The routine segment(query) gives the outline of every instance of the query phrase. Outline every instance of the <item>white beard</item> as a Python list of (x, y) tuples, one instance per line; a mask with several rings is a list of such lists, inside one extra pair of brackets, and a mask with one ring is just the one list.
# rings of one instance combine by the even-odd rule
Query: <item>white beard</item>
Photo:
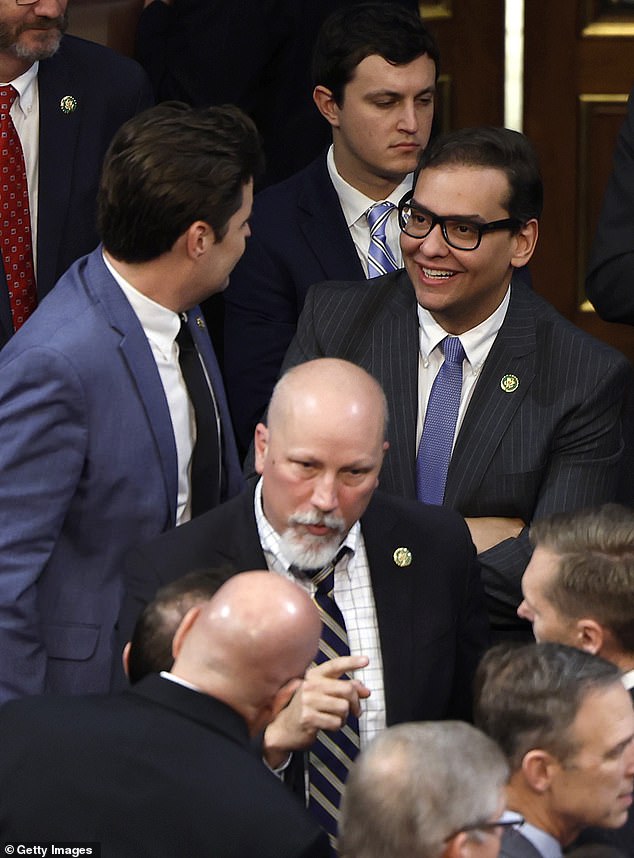
[[(326, 566), (333, 558), (345, 535), (345, 524), (339, 516), (331, 515), (325, 515), (315, 512), (308, 513), (297, 513), (289, 518), (287, 529), (281, 534), (280, 539), (282, 553), (294, 565), (301, 569), (317, 569)], [(299, 533), (294, 526), (298, 524), (309, 525), (323, 525), (335, 529), (334, 533), (322, 536), (306, 533)]]

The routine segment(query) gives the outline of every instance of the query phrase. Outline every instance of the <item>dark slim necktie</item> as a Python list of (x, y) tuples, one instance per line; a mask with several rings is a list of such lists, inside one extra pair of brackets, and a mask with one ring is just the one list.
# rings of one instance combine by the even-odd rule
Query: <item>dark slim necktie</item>
[[(355, 715), (349, 714), (346, 724), (338, 731), (320, 731), (308, 754), (309, 786), (309, 808), (329, 836), (332, 850), (335, 855), (339, 808), (344, 785), (351, 765), (359, 751), (359, 722)], [(316, 587), (314, 598), (322, 620), (322, 634), (315, 663), (320, 664), (327, 660), (341, 656), (351, 655), (343, 616), (334, 599), (334, 571), (336, 566), (345, 555), (352, 552), (348, 547), (341, 547), (329, 565), (313, 573), (309, 573)]]
[(182, 373), (194, 411), (196, 424), (196, 440), (192, 454), (190, 491), (192, 518), (220, 504), (221, 489), (220, 447), (216, 409), (200, 358), (186, 321), (182, 319), (180, 331), (176, 338), (179, 348), (179, 361)]
[(386, 234), (386, 226), (391, 212), (395, 207), (393, 203), (387, 201), (374, 204), (366, 213), (370, 231), (370, 244), (368, 254), (368, 278), (377, 277), (397, 269), (397, 264), (393, 254), (387, 243)]
[(416, 474), (417, 478), (417, 498), (427, 503), (439, 505), (443, 504), (447, 474), (452, 451), (462, 389), (462, 366), (465, 354), (460, 338), (447, 336), (441, 343), (440, 347), (444, 355), (444, 361), (434, 380), (427, 406), (423, 430), (418, 450)]
[(31, 228), (26, 170), (21, 143), (10, 114), (10, 109), (18, 94), (12, 86), (0, 87), (0, 242), (14, 330), (18, 330), (36, 307), (37, 299), (33, 261)]

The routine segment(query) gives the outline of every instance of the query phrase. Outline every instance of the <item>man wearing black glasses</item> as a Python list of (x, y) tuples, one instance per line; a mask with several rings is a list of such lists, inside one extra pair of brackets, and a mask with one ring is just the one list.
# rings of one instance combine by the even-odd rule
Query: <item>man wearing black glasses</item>
[(527, 525), (551, 512), (595, 505), (614, 498), (623, 446), (621, 424), (624, 390), (632, 383), (630, 367), (623, 356), (572, 326), (513, 275), (528, 263), (536, 246), (542, 203), (542, 184), (534, 151), (523, 135), (506, 129), (465, 129), (440, 137), (423, 153), (413, 190), (399, 204), (401, 240), (405, 269), (375, 279), (372, 290), (349, 283), (320, 283), (309, 293), (296, 335), (285, 360), (285, 367), (322, 355), (337, 356), (357, 362), (381, 381), (390, 404), (389, 450), (381, 476), (381, 489), (429, 503), (450, 505), (465, 516), (480, 557), (493, 627), (503, 635), (529, 634), (528, 626), (514, 614), (521, 600), (520, 579), (530, 557)]

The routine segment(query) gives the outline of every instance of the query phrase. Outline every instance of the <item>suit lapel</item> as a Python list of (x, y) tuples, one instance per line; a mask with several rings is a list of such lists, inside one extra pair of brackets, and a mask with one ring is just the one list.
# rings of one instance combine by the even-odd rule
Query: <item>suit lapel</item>
[(306, 175), (306, 181), (303, 191), (298, 198), (298, 216), (299, 226), (306, 240), (322, 267), (325, 279), (348, 280), (367, 279), (348, 230), (338, 197), (328, 174), (325, 157), (323, 156), (312, 164)]
[(398, 521), (394, 510), (383, 505), (375, 494), (361, 521), (362, 531), (369, 566), (378, 624), (382, 659), (387, 724), (409, 720), (413, 717), (407, 691), (413, 686), (412, 678), (414, 674), (414, 656), (416, 652), (414, 623), (419, 620), (412, 609), (414, 590), (413, 567), (398, 567), (394, 560), (394, 551), (401, 546), (397, 538)]
[(156, 363), (142, 327), (125, 296), (113, 279), (104, 264), (99, 246), (89, 257), (86, 275), (87, 290), (92, 294), (92, 298), (101, 305), (110, 324), (121, 336), (119, 347), (145, 411), (149, 430), (155, 442), (162, 468), (171, 521), (175, 523), (177, 495), (177, 467), (176, 448), (169, 409)]
[(239, 493), (244, 488), (244, 480), (241, 468), (223, 383), (222, 377), (217, 360), (205, 323), (201, 308), (197, 306), (188, 311), (188, 324), (192, 337), (205, 366), (211, 383), (218, 408), (221, 425), (223, 478), (223, 496), (221, 500), (225, 500)]
[[(37, 282), (55, 283), (57, 260), (72, 184), (73, 165), (83, 111), (83, 87), (74, 75), (64, 53), (63, 40), (58, 53), (53, 57), (41, 62), (38, 73), (40, 133), (39, 143), (38, 235), (37, 240)], [(61, 107), (62, 98), (70, 95), (74, 100), (75, 107), (64, 112)]]
[[(445, 503), (450, 506), (460, 508), (461, 504), (480, 484), (501, 441), (524, 398), (528, 393), (535, 376), (536, 330), (534, 314), (521, 286), (514, 284), (506, 317), (485, 362), (475, 388), (456, 441), (447, 477)], [(506, 385), (501, 383), (506, 377)]]

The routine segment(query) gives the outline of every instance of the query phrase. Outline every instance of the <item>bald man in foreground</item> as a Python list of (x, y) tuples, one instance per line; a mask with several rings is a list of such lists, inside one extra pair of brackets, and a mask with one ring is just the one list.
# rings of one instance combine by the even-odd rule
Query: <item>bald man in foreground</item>
[[(387, 725), (411, 720), (469, 719), (472, 675), (488, 640), (488, 625), (474, 547), (464, 520), (453, 511), (375, 493), (384, 456), (389, 454), (385, 440), (386, 402), (379, 384), (363, 369), (340, 359), (320, 359), (295, 367), (277, 383), (269, 408), (268, 425), (258, 424), (255, 434), (256, 467), (261, 479), (246, 493), (134, 552), (128, 561), (129, 613), (149, 601), (158, 587), (194, 569), (228, 564), (237, 571), (267, 566), (271, 582), (281, 577), (297, 581), (327, 612), (333, 610), (322, 593), (328, 578), (330, 597), (341, 616), (324, 615), (324, 629), (337, 628), (337, 640), (322, 632), (323, 661), (309, 671), (290, 704), (268, 728), (264, 738), (265, 759), (274, 768), (288, 764), (283, 775), (304, 798), (334, 839), (339, 803), (347, 772), (322, 766), (321, 750), (328, 744), (336, 756), (349, 759)], [(127, 640), (129, 619), (123, 618), (122, 632)], [(300, 752), (288, 762), (288, 751)], [(326, 806), (329, 819), (320, 813)]]
[(131, 690), (115, 696), (25, 698), (0, 708), (0, 734), (3, 738), (0, 760), (0, 835), (5, 842), (52, 841), (83, 845), (100, 843), (104, 857), (123, 858), (212, 855), (216, 858), (323, 858), (327, 853), (327, 839), (300, 805), (252, 753), (249, 742), (289, 702), (318, 647), (321, 625), (318, 613), (302, 589), (290, 581), (261, 572), (249, 572), (229, 579), (210, 601), (192, 608), (185, 616), (174, 637), (175, 662), (171, 672), (148, 676)]

